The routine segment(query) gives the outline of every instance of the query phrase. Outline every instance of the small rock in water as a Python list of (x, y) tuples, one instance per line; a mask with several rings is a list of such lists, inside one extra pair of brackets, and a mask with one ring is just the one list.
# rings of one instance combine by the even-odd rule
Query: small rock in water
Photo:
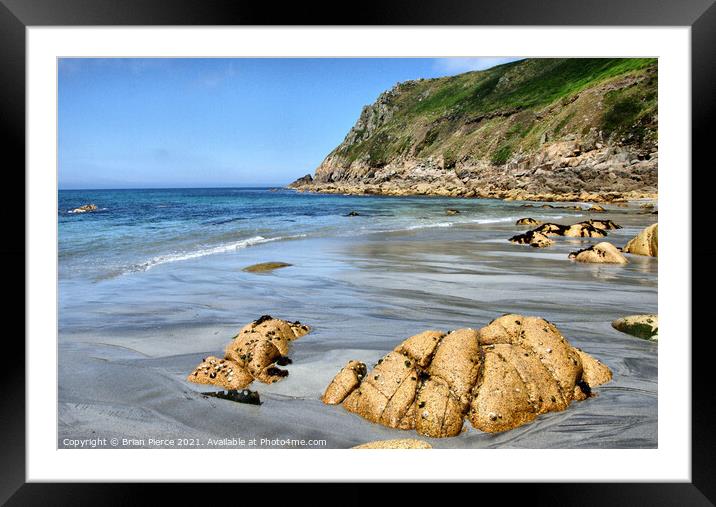
[(653, 224), (643, 230), (627, 243), (623, 249), (624, 252), (638, 255), (658, 257), (658, 224)]
[(241, 390), (233, 390), (214, 392), (206, 392), (200, 393), (206, 397), (213, 397), (241, 403), (257, 405), (261, 405), (260, 397), (258, 392), (245, 389)]
[(517, 221), (515, 225), (520, 226), (524, 225), (527, 226), (536, 226), (540, 225), (540, 222), (532, 218), (527, 217), (529, 218), (522, 218), (518, 220)]
[(288, 267), (292, 266), (292, 264), (281, 262), (267, 262), (265, 263), (261, 263), (249, 266), (242, 269), (243, 271), (248, 272), (256, 273), (257, 272), (265, 272), (270, 271), (281, 268)]
[(620, 331), (643, 339), (658, 340), (658, 315), (654, 314), (648, 314), (644, 315), (634, 315), (623, 317), (612, 322), (612, 327)]
[(82, 213), (95, 211), (99, 208), (94, 204), (88, 204), (81, 206), (70, 211), (72, 213)]
[(351, 211), (345, 216), (349, 217), (360, 216), (360, 215), (361, 214), (356, 211)]
[(460, 211), (456, 209), (448, 208), (450, 209), (446, 209), (446, 214), (449, 215), (455, 215), (460, 213)]
[(606, 242), (600, 242), (600, 243), (584, 249), (569, 254), (569, 258), (578, 262), (591, 263), (627, 264), (629, 262), (616, 247), (610, 243)]

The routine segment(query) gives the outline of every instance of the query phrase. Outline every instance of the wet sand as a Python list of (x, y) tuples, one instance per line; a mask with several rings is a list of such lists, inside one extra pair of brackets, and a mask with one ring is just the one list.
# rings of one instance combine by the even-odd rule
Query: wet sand
[[(170, 264), (96, 283), (91, 292), (68, 279), (60, 284), (58, 447), (67, 447), (66, 439), (101, 438), (145, 439), (137, 447), (149, 447), (148, 438), (193, 438), (207, 446), (208, 439), (265, 439), (326, 440), (313, 447), (344, 448), (377, 439), (420, 438), (439, 448), (657, 448), (657, 344), (620, 333), (609, 322), (626, 314), (657, 313), (657, 259), (630, 255), (627, 266), (588, 265), (569, 262), (567, 253), (603, 240), (598, 238), (556, 238), (555, 246), (543, 249), (511, 244), (506, 239), (526, 229), (507, 223), (487, 223), (370, 234), (348, 238), (312, 238), (275, 243)], [(531, 424), (500, 434), (481, 433), (470, 426), (458, 438), (428, 439), (412, 431), (395, 430), (372, 424), (338, 406), (323, 405), (319, 398), (333, 376), (350, 358), (372, 364), (403, 339), (426, 329), (480, 328), (504, 312), (537, 315), (554, 322), (569, 341), (606, 363), (615, 372), (613, 381), (596, 389), (597, 397), (574, 403), (564, 412), (544, 414)], [(241, 326), (264, 314), (312, 325), (314, 331), (293, 343), (288, 378), (272, 386), (256, 382), (250, 387), (259, 391), (263, 404), (255, 407), (200, 395), (211, 387), (191, 384), (184, 378), (203, 357), (219, 354)], [(590, 216), (611, 219), (624, 226), (604, 239), (621, 247), (643, 227), (657, 221), (657, 215), (643, 214), (635, 206)], [(584, 212), (522, 208), (515, 203), (514, 215), (571, 223), (591, 217)], [(293, 266), (266, 273), (243, 273), (244, 266), (270, 261), (287, 262)], [(270, 442), (255, 447), (302, 447)]]

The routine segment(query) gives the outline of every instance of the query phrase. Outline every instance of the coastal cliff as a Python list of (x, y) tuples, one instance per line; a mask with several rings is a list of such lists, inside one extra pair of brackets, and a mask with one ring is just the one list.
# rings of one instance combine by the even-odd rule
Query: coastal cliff
[(313, 175), (307, 175), (288, 185), (298, 190), (348, 194), (433, 195), (513, 199), (605, 201), (627, 198), (654, 197), (657, 191), (658, 165), (657, 108), (657, 61), (653, 59), (570, 59), (529, 59), (449, 77), (402, 82), (380, 95), (374, 103), (365, 107), (342, 143), (325, 158)]

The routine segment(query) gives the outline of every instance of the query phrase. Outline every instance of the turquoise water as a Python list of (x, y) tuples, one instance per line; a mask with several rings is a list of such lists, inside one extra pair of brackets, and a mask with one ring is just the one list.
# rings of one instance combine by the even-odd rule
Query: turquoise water
[[(285, 189), (223, 188), (219, 189), (79, 190), (60, 191), (58, 203), (59, 238), (59, 279), (80, 278), (96, 281), (151, 269), (159, 265), (248, 248), (262, 243), (293, 240), (310, 237), (345, 236), (436, 227), (449, 227), (458, 224), (516, 221), (515, 208), (501, 201), (448, 199), (441, 198), (323, 195), (300, 193)], [(97, 212), (72, 213), (73, 209), (90, 202), (98, 206)], [(459, 215), (447, 216), (446, 207), (454, 207), (461, 211)], [(352, 211), (358, 212), (359, 216), (346, 217)]]

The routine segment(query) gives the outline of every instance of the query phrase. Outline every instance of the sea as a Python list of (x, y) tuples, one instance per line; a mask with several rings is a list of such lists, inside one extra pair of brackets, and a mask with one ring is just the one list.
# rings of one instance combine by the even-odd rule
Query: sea
[[(623, 207), (608, 203), (604, 214), (559, 207), (585, 203), (550, 203), (554, 208), (542, 208), (543, 203), (460, 198), (329, 195), (270, 188), (217, 188), (211, 189), (62, 190), (58, 197), (58, 448), (90, 436), (130, 441), (192, 437), (209, 446), (219, 438), (230, 442), (257, 439), (270, 447), (283, 439), (322, 442), (319, 447), (346, 448), (377, 439), (422, 438), (441, 448), (656, 448), (658, 444), (658, 343), (629, 336), (612, 328), (611, 322), (621, 316), (658, 312), (658, 258), (630, 255), (627, 265), (581, 264), (569, 260), (568, 253), (605, 240), (619, 247), (659, 217), (635, 202)], [(467, 424), (460, 437), (434, 439), (373, 424), (337, 406), (324, 405), (319, 398), (333, 377), (351, 359), (371, 365), (406, 338), (428, 329), (479, 328), (505, 313), (540, 316), (554, 323), (569, 341), (611, 367), (615, 379), (595, 389), (595, 396), (560, 412), (544, 414), (528, 425), (499, 434), (482, 433)], [(207, 355), (219, 355), (242, 326), (265, 314), (310, 325), (311, 333), (292, 343), (288, 378), (274, 384), (252, 383), (262, 400), (258, 407), (203, 396), (211, 387), (188, 383), (186, 376)], [(522, 217), (567, 224), (592, 218), (613, 220), (623, 228), (609, 231), (607, 238), (555, 238), (555, 245), (542, 249), (511, 243), (507, 239), (526, 230), (514, 223)], [(291, 266), (264, 273), (245, 272), (244, 267), (263, 262), (284, 262)], [(72, 210), (89, 202), (99, 207), (95, 212), (76, 213)]]
[[(264, 243), (289, 241), (311, 237), (357, 236), (380, 232), (408, 231), (425, 228), (440, 228), (463, 224), (510, 223), (517, 219), (515, 207), (496, 200), (474, 200), (459, 215), (447, 216), (446, 209), (463, 205), (466, 200), (422, 197), (351, 196), (329, 194), (298, 193), (292, 190), (271, 188), (203, 188), (195, 189), (85, 190), (60, 190), (58, 202), (59, 249), (59, 277), (96, 281), (146, 271), (161, 265), (228, 252), (234, 252)], [(76, 213), (72, 210), (89, 203), (96, 204), (97, 212)]]

